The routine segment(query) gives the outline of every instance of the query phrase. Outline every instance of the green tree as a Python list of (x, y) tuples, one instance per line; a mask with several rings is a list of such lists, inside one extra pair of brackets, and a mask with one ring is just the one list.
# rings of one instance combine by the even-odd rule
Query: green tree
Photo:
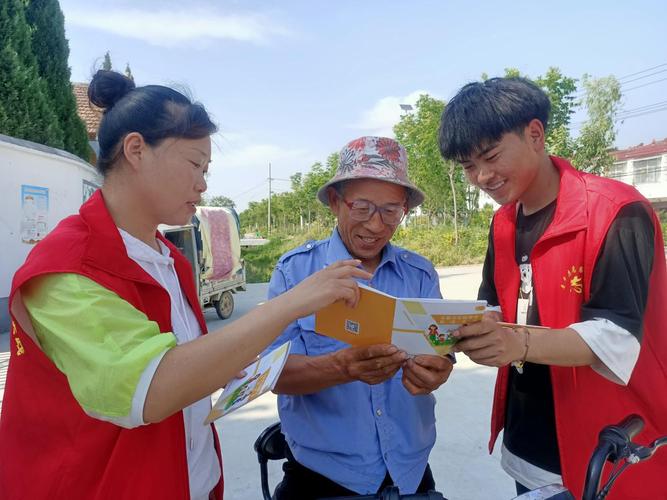
[(550, 153), (562, 157), (571, 158), (573, 154), (573, 142), (570, 136), (569, 127), (571, 118), (575, 111), (577, 103), (574, 97), (577, 88), (575, 79), (564, 76), (558, 68), (550, 67), (545, 75), (537, 77), (534, 82), (543, 89), (550, 99), (551, 105), (551, 111), (545, 140)]
[[(330, 228), (334, 225), (334, 218), (329, 209), (317, 200), (316, 193), (334, 174), (338, 165), (338, 154), (334, 153), (329, 156), (324, 164), (316, 162), (305, 175), (299, 172), (291, 176), (291, 192), (273, 194), (271, 198), (271, 227), (285, 231), (293, 231)], [(267, 198), (257, 202), (250, 202), (247, 209), (240, 214), (241, 224), (243, 231), (258, 231), (264, 234), (268, 234), (267, 220), (268, 206)]]
[[(621, 97), (620, 84), (613, 76), (595, 79), (586, 74), (582, 79), (584, 98), (579, 102), (575, 97), (577, 90), (577, 80), (563, 75), (558, 68), (550, 67), (544, 76), (538, 76), (533, 81), (543, 89), (549, 97), (552, 107), (546, 135), (547, 150), (552, 154), (570, 159), (576, 168), (597, 173), (601, 173), (614, 162), (610, 153), (615, 141), (614, 120), (619, 107)], [(582, 104), (586, 107), (588, 116), (577, 137), (573, 137), (570, 132), (571, 118), (574, 113)], [(505, 68), (505, 76), (524, 76), (516, 68)]]
[(104, 56), (102, 67), (103, 70), (110, 71), (112, 70), (112, 64), (111, 60), (110, 53), (111, 52), (107, 51)]
[(443, 219), (450, 218), (455, 226), (455, 239), (458, 240), (457, 224), (462, 207), (465, 217), (469, 216), (468, 191), (461, 169), (454, 163), (443, 160), (440, 154), (437, 137), (440, 119), (445, 103), (428, 95), (421, 95), (416, 104), (416, 112), (403, 115), (394, 128), (395, 137), (406, 148), (408, 156), (408, 166), (411, 179), (424, 192), (426, 197), (423, 208), (431, 217), (442, 215)]
[(134, 81), (134, 79), (129, 63), (126, 63), (125, 74), (125, 76), (129, 78), (130, 80)]
[(70, 80), (71, 74), (68, 64), (69, 50), (68, 42), (65, 36), (64, 17), (57, 0), (30, 0), (27, 5), (26, 18), (31, 28), (32, 36), (32, 50), (35, 56), (39, 74), (46, 83), (46, 93), (59, 125), (63, 132), (63, 148), (88, 161), (90, 150), (85, 126), (77, 113), (75, 100)]
[(575, 166), (580, 169), (590, 172), (601, 173), (613, 163), (614, 159), (610, 152), (615, 142), (616, 132), (614, 127), (615, 119), (620, 104), (621, 96), (620, 84), (616, 78), (611, 76), (596, 79), (584, 74), (583, 83), (585, 94), (584, 101), (588, 116), (575, 143), (575, 151), (572, 159)]
[(26, 20), (24, 2), (20, 0), (3, 0), (0, 4), (0, 34), (1, 38), (0, 51), (0, 101), (2, 108), (0, 115), (0, 133), (59, 148), (63, 147), (63, 132), (58, 122), (57, 117), (49, 102), (45, 80), (40, 77), (36, 60), (32, 50), (30, 28)]
[[(550, 154), (567, 158), (571, 158), (573, 154), (574, 144), (570, 134), (569, 127), (571, 117), (579, 105), (574, 96), (577, 89), (576, 84), (577, 80), (563, 75), (559, 68), (550, 67), (544, 75), (533, 79), (527, 75), (522, 75), (518, 68), (505, 68), (505, 78), (522, 77), (532, 81), (546, 93), (550, 100), (551, 108), (545, 140), (547, 148)], [(488, 79), (487, 75), (483, 73), (482, 80)]]

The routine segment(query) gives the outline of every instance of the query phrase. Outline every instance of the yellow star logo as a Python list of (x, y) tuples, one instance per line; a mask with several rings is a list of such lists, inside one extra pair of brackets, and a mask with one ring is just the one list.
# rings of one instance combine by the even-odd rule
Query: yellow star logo
[(579, 266), (578, 268), (573, 265), (562, 278), (562, 282), (560, 286), (563, 290), (567, 290), (570, 292), (574, 292), (579, 294), (583, 293), (583, 279), (582, 281), (583, 266)]
[(14, 338), (16, 345), (16, 355), (19, 356), (23, 355), (25, 352), (24, 348), (19, 337), (14, 337)]
[(16, 346), (16, 355), (19, 356), (23, 355), (25, 352), (24, 348), (20, 339), (17, 334), (17, 329), (16, 325), (14, 321), (12, 321), (11, 326), (11, 332), (13, 336)]

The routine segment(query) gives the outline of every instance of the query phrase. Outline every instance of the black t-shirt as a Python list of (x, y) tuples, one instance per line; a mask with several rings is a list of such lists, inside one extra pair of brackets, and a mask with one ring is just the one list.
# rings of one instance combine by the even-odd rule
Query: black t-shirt
[[(648, 292), (648, 286), (654, 252), (654, 230), (651, 217), (642, 203), (636, 202), (623, 207), (609, 229), (593, 273), (590, 299), (582, 306), (581, 319), (605, 318), (627, 330), (641, 342), (642, 323)], [(503, 442), (510, 452), (536, 466), (557, 474), (561, 474), (556, 434), (553, 395), (548, 365), (525, 363), (522, 375), (515, 368), (510, 370)], [(519, 208), (516, 224), (515, 253), (521, 276), (521, 283), (518, 297), (527, 301), (526, 324), (540, 325), (538, 297), (533, 291), (532, 269), (530, 265), (531, 250), (552, 221), (556, 205), (555, 201), (528, 217)], [(490, 230), (488, 248), (478, 297), (493, 305), (499, 304), (494, 280), (493, 224)]]

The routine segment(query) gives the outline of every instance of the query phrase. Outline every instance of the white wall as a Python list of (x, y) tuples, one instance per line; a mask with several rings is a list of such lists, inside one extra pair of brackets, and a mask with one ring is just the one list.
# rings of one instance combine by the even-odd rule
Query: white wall
[[(617, 161), (615, 164), (616, 170), (613, 176), (616, 179), (628, 184), (635, 186), (642, 195), (655, 204), (667, 202), (667, 154), (658, 155), (641, 158)], [(659, 171), (658, 178), (656, 182), (635, 183), (635, 178), (634, 178), (636, 162), (657, 158)], [(618, 164), (622, 163), (623, 167), (619, 171)]]
[(498, 209), (501, 206), (494, 200), (485, 192), (480, 189), (479, 191), (478, 206), (479, 209), (483, 209), (487, 205), (491, 205), (494, 211)]
[[(650, 200), (663, 200), (667, 199), (667, 154), (660, 155), (659, 166), (660, 170), (658, 182), (646, 183), (640, 183), (635, 185), (639, 192), (644, 196)], [(638, 160), (634, 160), (630, 168), (634, 170), (634, 161), (639, 161), (649, 158), (643, 158)]]
[(2, 243), (2, 249), (0, 261), (0, 317), (0, 332), (5, 330), (7, 321), (6, 306), (6, 299), (9, 294), (13, 274), (22, 263), (34, 245), (22, 242), (21, 225), (24, 215), (22, 200), (22, 185), (27, 185), (48, 188), (48, 211), (46, 215), (47, 231), (53, 229), (61, 219), (71, 214), (77, 213), (84, 197), (84, 180), (98, 186), (102, 183), (93, 166), (68, 154), (23, 141), (10, 142), (0, 136), (0, 236)]

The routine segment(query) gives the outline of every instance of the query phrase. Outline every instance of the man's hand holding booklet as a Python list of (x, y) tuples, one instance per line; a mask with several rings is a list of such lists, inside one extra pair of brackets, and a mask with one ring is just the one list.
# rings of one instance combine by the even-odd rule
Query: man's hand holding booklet
[(418, 298), (397, 298), (364, 285), (360, 284), (360, 298), (356, 308), (349, 308), (342, 302), (337, 302), (317, 312), (315, 319), (315, 329), (317, 333), (331, 337), (354, 346), (363, 346), (383, 343), (393, 344), (410, 355), (425, 354), (448, 355), (457, 339), (450, 334), (461, 325), (480, 321), (487, 307), (486, 300), (457, 300)]

